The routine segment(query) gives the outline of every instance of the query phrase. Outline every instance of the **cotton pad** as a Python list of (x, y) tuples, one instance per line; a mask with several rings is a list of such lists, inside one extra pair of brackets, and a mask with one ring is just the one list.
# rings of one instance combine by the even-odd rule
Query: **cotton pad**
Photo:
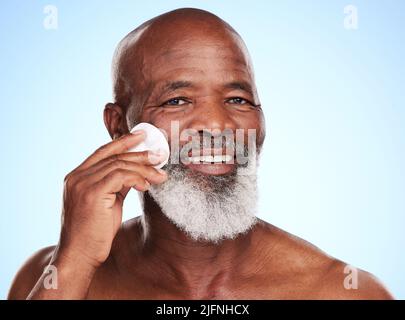
[(130, 152), (139, 152), (148, 150), (149, 151), (161, 152), (165, 154), (164, 161), (153, 167), (158, 168), (162, 168), (168, 161), (170, 155), (170, 151), (168, 142), (165, 136), (162, 131), (161, 131), (156, 127), (148, 123), (143, 122), (136, 125), (131, 131), (132, 132), (138, 130), (142, 130), (145, 132), (146, 136), (144, 140), (136, 146), (128, 150)]

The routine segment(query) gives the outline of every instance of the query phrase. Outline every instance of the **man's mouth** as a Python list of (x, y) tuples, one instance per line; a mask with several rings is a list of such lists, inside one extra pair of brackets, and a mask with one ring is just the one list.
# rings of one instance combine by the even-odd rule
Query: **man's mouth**
[(202, 152), (195, 152), (196, 154), (203, 153), (202, 155), (194, 155), (190, 152), (188, 156), (182, 158), (182, 163), (187, 167), (193, 170), (200, 172), (204, 174), (213, 175), (223, 175), (227, 174), (231, 172), (235, 169), (235, 156), (232, 154), (222, 154), (222, 150), (218, 151), (211, 152), (211, 150), (205, 150)]
[(212, 164), (225, 163), (229, 163), (235, 158), (231, 155), (213, 155), (215, 156), (210, 155), (206, 155), (204, 156), (196, 156), (188, 157), (187, 161), (196, 164)]

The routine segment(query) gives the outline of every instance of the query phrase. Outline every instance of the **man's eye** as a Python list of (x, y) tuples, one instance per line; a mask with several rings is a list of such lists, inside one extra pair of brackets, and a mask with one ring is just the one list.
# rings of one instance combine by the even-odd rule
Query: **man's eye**
[(179, 106), (182, 105), (187, 104), (188, 102), (185, 98), (180, 97), (176, 98), (173, 98), (169, 100), (162, 104), (165, 105)]
[(228, 103), (242, 105), (248, 104), (252, 104), (252, 103), (245, 99), (240, 97), (233, 97), (235, 98), (231, 98), (227, 100)]

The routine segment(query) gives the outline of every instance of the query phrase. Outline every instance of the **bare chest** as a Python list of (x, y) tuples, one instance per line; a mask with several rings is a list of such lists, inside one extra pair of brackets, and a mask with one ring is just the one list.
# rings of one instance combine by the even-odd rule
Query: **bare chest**
[(98, 277), (92, 284), (89, 291), (88, 299), (92, 299), (148, 300), (178, 300), (182, 299), (191, 300), (235, 300), (239, 299), (243, 300), (260, 299), (307, 299), (312, 297), (315, 293), (310, 287), (306, 288), (301, 284), (274, 282), (269, 279), (255, 279), (254, 277), (240, 281), (235, 281), (208, 286), (206, 282), (197, 283), (191, 288), (187, 286), (183, 286), (179, 283), (168, 286), (162, 283), (129, 277), (128, 278), (112, 276), (113, 277)]

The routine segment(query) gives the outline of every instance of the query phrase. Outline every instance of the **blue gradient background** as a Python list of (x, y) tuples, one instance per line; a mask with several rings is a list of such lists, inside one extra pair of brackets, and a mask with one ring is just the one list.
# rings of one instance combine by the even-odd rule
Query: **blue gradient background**
[[(229, 22), (244, 38), (253, 58), (260, 97), (267, 119), (268, 131), (260, 171), (260, 217), (311, 242), (332, 255), (375, 274), (388, 286), (397, 298), (405, 299), (404, 165), (405, 161), (404, 97), (405, 81), (405, 1), (165, 1), (3, 1), (0, 5), (1, 135), (0, 298), (5, 298), (11, 281), (18, 268), (34, 251), (58, 241), (63, 177), (95, 149), (110, 140), (101, 118), (103, 107), (111, 98), (110, 63), (115, 46), (124, 35), (145, 20), (178, 7), (190, 6), (210, 10)], [(56, 5), (59, 11), (59, 29), (47, 31), (43, 26), (43, 7), (48, 4)], [(344, 5), (357, 5), (359, 17), (359, 30), (349, 31), (343, 27)], [(125, 205), (125, 220), (141, 213), (136, 193), (131, 193)]]

